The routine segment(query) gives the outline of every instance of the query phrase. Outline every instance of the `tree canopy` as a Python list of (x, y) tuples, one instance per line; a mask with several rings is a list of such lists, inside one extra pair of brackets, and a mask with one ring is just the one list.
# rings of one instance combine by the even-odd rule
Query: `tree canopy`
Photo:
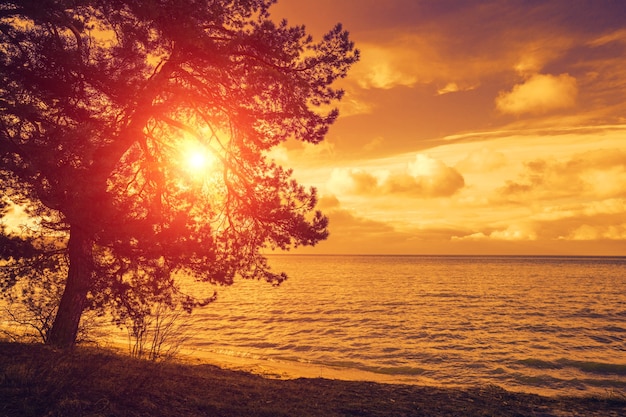
[(328, 236), (328, 219), (316, 209), (316, 190), (298, 184), (287, 170), (268, 158), (268, 150), (287, 139), (319, 143), (339, 114), (332, 106), (344, 93), (333, 85), (359, 57), (341, 24), (315, 42), (302, 27), (272, 21), (269, 11), (274, 0), (17, 0), (0, 2), (0, 180), (3, 193), (0, 214), (4, 217), (11, 203), (21, 205), (35, 222), (19, 235), (3, 227), (0, 284), (4, 293), (24, 279), (34, 286), (43, 285), (50, 271), (63, 274), (65, 289), (47, 341), (61, 347), (73, 345), (82, 312), (87, 308), (113, 311), (119, 317), (132, 314), (151, 302), (180, 303), (188, 310), (207, 301), (182, 292), (175, 278), (181, 273), (213, 284), (231, 284), (235, 276), (281, 282), (286, 275), (270, 271), (262, 249), (282, 249), (315, 244)]

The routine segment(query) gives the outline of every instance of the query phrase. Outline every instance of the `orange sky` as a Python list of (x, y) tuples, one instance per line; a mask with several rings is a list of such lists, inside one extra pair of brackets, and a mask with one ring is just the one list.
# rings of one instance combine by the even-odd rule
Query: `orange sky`
[(363, 56), (342, 84), (347, 94), (340, 106), (341, 116), (322, 144), (311, 147), (292, 142), (276, 149), (273, 156), (284, 165), (294, 167), (296, 177), (303, 183), (317, 187), (321, 196), (320, 207), (331, 219), (331, 238), (306, 253), (626, 255), (626, 55), (626, 2), (602, 0), (509, 1), (417, 0), (281, 0), (271, 10), (275, 19), (286, 17), (291, 24), (304, 24), (316, 38), (339, 21), (345, 25)]

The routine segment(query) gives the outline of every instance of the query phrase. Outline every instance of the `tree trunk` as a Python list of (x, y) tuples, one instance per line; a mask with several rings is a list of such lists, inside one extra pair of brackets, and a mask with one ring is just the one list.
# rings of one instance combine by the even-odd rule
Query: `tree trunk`
[(47, 342), (50, 345), (61, 348), (68, 348), (74, 346), (82, 313), (86, 304), (86, 296), (91, 284), (92, 268), (92, 253), (93, 241), (90, 235), (80, 227), (72, 226), (70, 232), (70, 237), (68, 245), (69, 259), (69, 268), (66, 284), (54, 322), (51, 328)]

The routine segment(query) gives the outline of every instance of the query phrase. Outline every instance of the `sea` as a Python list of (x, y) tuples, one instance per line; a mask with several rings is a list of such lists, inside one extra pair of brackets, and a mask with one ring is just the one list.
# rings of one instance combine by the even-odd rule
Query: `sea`
[[(200, 295), (218, 291), (218, 300), (192, 313), (161, 318), (167, 331), (162, 351), (190, 359), (282, 378), (317, 377), (458, 388), (496, 386), (512, 391), (554, 396), (596, 396), (602, 398), (626, 398), (626, 257), (476, 256), (421, 256), (271, 255), (268, 260), (274, 271), (287, 273), (289, 278), (279, 286), (256, 280), (239, 280), (227, 287), (190, 287)], [(125, 349), (133, 348), (126, 330), (104, 324), (98, 328), (100, 341)], [(2, 315), (0, 327), (9, 327), (15, 324)]]
[(626, 257), (460, 256), (383, 256), (282, 255), (269, 257), (273, 270), (286, 272), (290, 278), (276, 288), (263, 281), (240, 280), (231, 286), (218, 289), (218, 300), (184, 319), (188, 330), (184, 346), (199, 355), (213, 355), (258, 363), (287, 365), (293, 377), (298, 377), (298, 369), (319, 375), (405, 384), (418, 384), (445, 387), (469, 387), (493, 385), (514, 391), (556, 396), (626, 396)]

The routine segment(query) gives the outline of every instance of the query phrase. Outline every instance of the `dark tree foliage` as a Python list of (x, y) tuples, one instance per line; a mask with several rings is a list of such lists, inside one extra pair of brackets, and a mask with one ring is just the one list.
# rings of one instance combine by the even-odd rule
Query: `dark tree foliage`
[[(273, 146), (290, 139), (318, 143), (339, 114), (330, 108), (344, 93), (331, 85), (358, 59), (358, 53), (340, 24), (315, 43), (302, 27), (291, 27), (285, 22), (273, 23), (268, 12), (273, 0), (0, 0), (0, 179), (4, 202), (22, 205), (38, 224), (19, 236), (2, 233), (0, 285), (4, 292), (22, 278), (37, 286), (44, 281), (37, 271), (60, 255), (69, 261), (65, 289), (47, 342), (62, 348), (73, 345), (81, 314), (87, 308), (109, 310), (121, 318), (151, 303), (181, 304), (188, 310), (208, 300), (183, 294), (175, 278), (181, 274), (214, 284), (230, 284), (235, 276), (264, 279), (278, 285), (286, 276), (271, 272), (260, 250), (312, 245), (327, 237), (327, 218), (315, 209), (317, 193), (294, 182), (290, 171), (275, 164), (266, 154)], [(202, 174), (186, 169), (184, 151), (191, 144), (199, 144), (211, 154), (212, 167)]]

